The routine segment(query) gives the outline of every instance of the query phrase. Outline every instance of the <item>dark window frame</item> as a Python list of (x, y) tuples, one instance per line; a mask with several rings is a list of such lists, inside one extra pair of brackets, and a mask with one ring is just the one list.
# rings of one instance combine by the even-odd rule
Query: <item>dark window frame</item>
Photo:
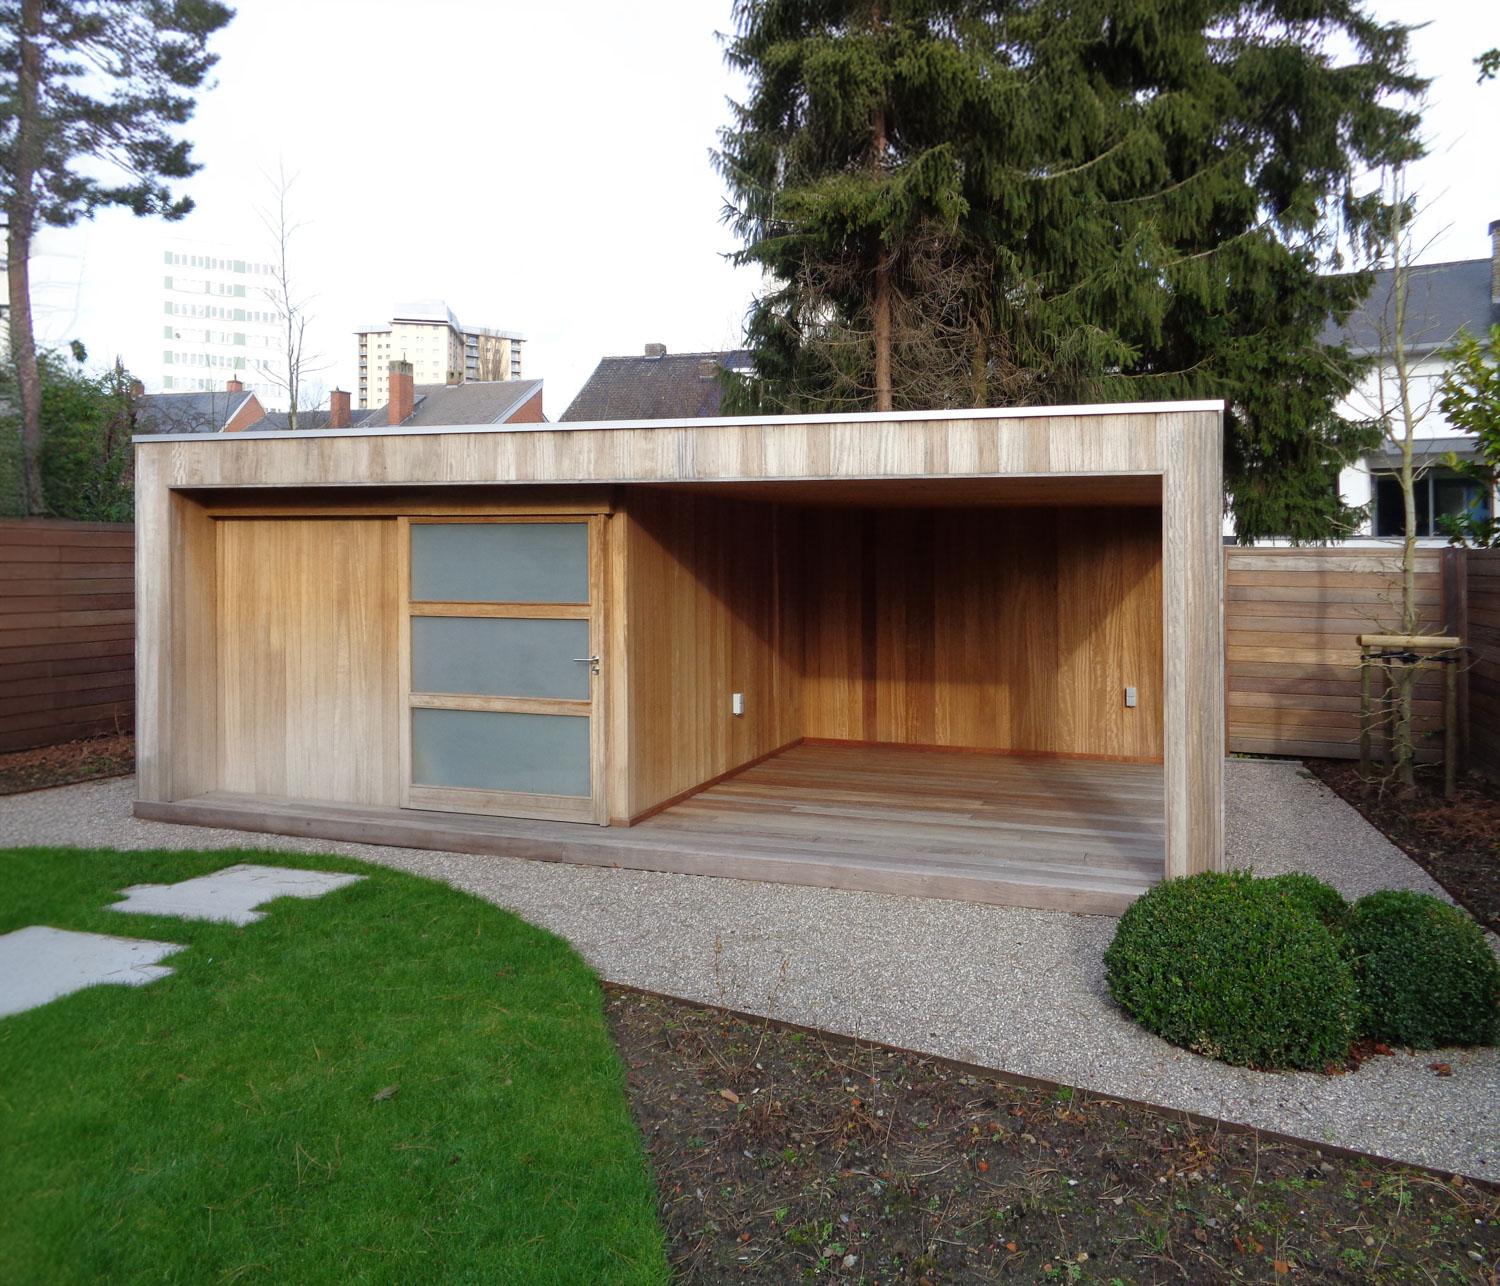
[[(1479, 516), (1488, 516), (1493, 509), (1493, 497), (1487, 494), (1483, 485), (1446, 468), (1431, 466), (1423, 469), (1414, 480), (1414, 490), (1417, 503), (1417, 537), (1440, 537), (1444, 534), (1436, 525), (1441, 514), (1437, 508), (1437, 484), (1441, 482), (1458, 482), (1463, 484), (1471, 511), (1477, 508)], [(1379, 538), (1398, 538), (1404, 536), (1404, 517), (1399, 488), (1399, 473), (1391, 469), (1371, 470), (1371, 533)], [(1385, 514), (1387, 506), (1381, 503), (1382, 481), (1388, 484), (1390, 515)]]

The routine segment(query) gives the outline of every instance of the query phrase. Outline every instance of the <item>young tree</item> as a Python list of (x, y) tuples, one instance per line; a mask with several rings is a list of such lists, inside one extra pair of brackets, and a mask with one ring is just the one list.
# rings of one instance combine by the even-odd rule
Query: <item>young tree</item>
[[(1409, 336), (1430, 331), (1433, 319), (1415, 314), (1411, 293), (1411, 272), (1421, 253), (1414, 229), (1417, 210), (1404, 163), (1396, 163), (1381, 174), (1382, 217), (1363, 237), (1368, 255), (1389, 273), (1390, 288), (1381, 308), (1371, 314), (1377, 353), (1368, 388), (1354, 391), (1350, 401), (1395, 451), (1397, 466), (1395, 473), (1402, 501), (1401, 592), (1396, 633), (1412, 637), (1420, 631), (1421, 613), (1416, 594), (1416, 552), (1419, 533), (1415, 486), (1428, 467), (1416, 457), (1417, 432), (1438, 403), (1439, 383), (1421, 373), (1411, 353)], [(1408, 787), (1414, 782), (1415, 750), (1413, 723), (1416, 670), (1411, 664), (1393, 667), (1395, 704), (1390, 747), (1397, 780)]]
[(1360, 369), (1347, 350), (1317, 343), (1328, 318), (1343, 319), (1369, 289), (1369, 275), (1338, 272), (1342, 248), (1384, 215), (1380, 197), (1360, 189), (1363, 174), (1410, 150), (1418, 118), (1397, 101), (1422, 87), (1407, 67), (1407, 28), (1371, 19), (1360, 0), (1211, 0), (1189, 7), (1158, 0), (1086, 0), (1049, 4), (971, 0), (740, 0), (727, 59), (748, 76), (751, 90), (720, 137), (718, 163), (733, 193), (725, 213), (744, 243), (736, 261), (761, 267), (768, 282), (746, 320), (757, 376), (734, 392), (768, 410), (1003, 404), (1216, 396), (1228, 401), (1227, 477), (1240, 538), (1327, 539), (1351, 529), (1358, 516), (1338, 498), (1336, 473), (1373, 443), (1372, 431), (1333, 414)]
[(312, 390), (306, 386), (307, 378), (326, 369), (320, 355), (306, 351), (307, 328), (312, 319), (310, 297), (300, 293), (292, 261), (293, 243), (303, 224), (290, 208), (290, 197), (298, 176), (288, 175), (283, 162), (274, 176), (267, 176), (272, 195), (270, 207), (257, 211), (272, 243), (272, 284), (264, 289), (264, 295), (278, 321), (282, 337), (282, 351), (276, 361), (258, 363), (258, 370), (287, 397), (288, 427), (296, 431), (299, 412), (314, 404), (305, 400)]
[[(128, 522), (133, 515), (133, 488), (128, 478), (132, 461), (133, 405), (132, 379), (119, 361), (104, 375), (90, 375), (85, 366), (87, 354), (76, 340), (67, 353), (45, 351), (38, 354), (42, 443), (39, 471), (46, 511), (59, 517), (88, 521)], [(18, 373), (12, 363), (0, 364), (0, 429), (7, 444), (18, 441)], [(6, 495), (0, 498), (0, 512), (25, 512), (19, 477), (4, 478)]]
[(107, 205), (125, 205), (137, 214), (179, 219), (193, 207), (189, 199), (175, 196), (166, 183), (195, 173), (188, 143), (172, 132), (190, 118), (196, 104), (192, 92), (202, 85), (216, 58), (207, 51), (208, 38), (228, 22), (234, 11), (215, 0), (0, 0), (0, 198), (6, 222), (11, 357), (18, 377), (26, 508), (35, 514), (45, 508), (40, 473), (41, 386), (30, 305), (29, 264), (34, 236), (41, 226), (67, 227)]
[(1493, 325), (1483, 341), (1464, 330), (1446, 354), (1449, 364), (1442, 381), (1440, 407), (1451, 426), (1476, 436), (1477, 460), (1464, 460), (1449, 452), (1444, 463), (1481, 486), (1489, 498), (1488, 506), (1440, 518), (1438, 523), (1452, 544), (1486, 548), (1500, 548), (1500, 518), (1493, 509), (1500, 482), (1500, 325)]

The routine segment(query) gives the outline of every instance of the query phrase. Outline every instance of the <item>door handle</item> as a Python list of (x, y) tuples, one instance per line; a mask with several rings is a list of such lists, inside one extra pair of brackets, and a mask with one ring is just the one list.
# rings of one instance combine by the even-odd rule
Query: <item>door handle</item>
[(597, 655), (580, 658), (572, 658), (574, 663), (586, 664), (590, 666), (591, 673), (596, 675), (600, 673), (600, 657)]

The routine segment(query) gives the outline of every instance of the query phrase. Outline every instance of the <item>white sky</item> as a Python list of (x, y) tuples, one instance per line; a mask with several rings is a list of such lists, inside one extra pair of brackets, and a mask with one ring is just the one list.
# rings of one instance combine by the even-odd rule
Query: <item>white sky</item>
[[(546, 379), (546, 414), (559, 416), (601, 355), (638, 352), (650, 340), (680, 351), (734, 347), (757, 278), (723, 261), (735, 240), (719, 219), (724, 187), (707, 154), (740, 86), (725, 66), (716, 33), (730, 29), (730, 0), (550, 0), (483, 4), (462, 0), (240, 0), (239, 12), (215, 43), (222, 58), (189, 130), (202, 171), (185, 186), (198, 208), (177, 226), (110, 211), (77, 228), (43, 234), (33, 269), (38, 340), (55, 346), (80, 337), (101, 365), (117, 354), (149, 376), (160, 364), (162, 248), (172, 235), (228, 244), (249, 255), (269, 249), (253, 209), (269, 196), (265, 174), (282, 162), (299, 177), (293, 203), (306, 225), (297, 242), (298, 277), (314, 301), (313, 345), (329, 363), (319, 382), (354, 388), (355, 325), (387, 319), (397, 300), (443, 297), (465, 323), (517, 330), (527, 336), (526, 375)], [(1500, 216), (1500, 82), (1476, 87), (1473, 56), (1500, 41), (1500, 7), (1489, 0), (1375, 0), (1377, 14), (1429, 22), (1415, 37), (1419, 71), (1435, 79), (1425, 126), (1432, 153), (1414, 182), (1424, 203), (1428, 261), (1488, 256), (1487, 224)]]

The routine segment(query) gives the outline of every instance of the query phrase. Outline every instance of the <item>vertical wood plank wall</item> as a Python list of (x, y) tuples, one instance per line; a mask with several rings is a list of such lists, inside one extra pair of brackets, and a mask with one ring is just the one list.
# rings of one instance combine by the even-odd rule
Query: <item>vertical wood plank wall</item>
[(393, 519), (281, 519), (226, 519), (218, 522), (218, 664), (224, 680), (219, 686), (218, 788), (226, 791), (357, 804), (398, 805), (400, 798), (399, 727), (397, 524)]
[[(1155, 507), (915, 509), (809, 509), (801, 512), (804, 736), (816, 738), (1160, 761), (1162, 753), (1161, 515)], [(1138, 706), (1125, 707), (1125, 686), (1137, 688)]]
[(1201, 415), (1167, 412), (1158, 418), (1157, 429), (1163, 462), (1171, 462), (1164, 475), (1162, 503), (1164, 706), (1163, 724), (1166, 876), (1172, 878), (1224, 867), (1224, 823), (1223, 810), (1225, 714), (1222, 696), (1224, 680), (1224, 565), (1221, 542), (1222, 444), (1216, 421), (1207, 424)]
[[(1390, 550), (1342, 546), (1304, 549), (1226, 548), (1226, 644), (1228, 751), (1238, 753), (1351, 758), (1358, 755), (1360, 686), (1358, 634), (1400, 631), (1400, 555)], [(1441, 548), (1419, 549), (1416, 582), (1422, 632), (1440, 633), (1454, 625), (1445, 620)], [(1416, 710), (1418, 734), (1439, 730), (1442, 716), (1441, 678), (1434, 674), (1420, 680)]]
[(0, 753), (49, 745), (102, 734), (132, 732), (134, 722), (134, 532), (131, 524), (75, 522), (46, 519), (0, 520)]
[(1500, 782), (1500, 550), (1480, 551), (1471, 549), (1464, 557), (1464, 573), (1467, 589), (1467, 639), (1470, 650), (1467, 675), (1470, 766)]
[[(626, 821), (799, 738), (801, 723), (795, 640), (782, 577), (785, 514), (780, 507), (714, 497), (634, 489), (610, 522), (610, 540), (623, 542), (623, 574), (615, 578), (617, 594), (623, 580), (623, 612), (610, 631), (615, 655), (629, 659), (609, 672), (625, 685), (624, 765), (617, 765), (613, 820)], [(732, 715), (730, 697), (736, 691), (745, 693), (745, 715)]]

